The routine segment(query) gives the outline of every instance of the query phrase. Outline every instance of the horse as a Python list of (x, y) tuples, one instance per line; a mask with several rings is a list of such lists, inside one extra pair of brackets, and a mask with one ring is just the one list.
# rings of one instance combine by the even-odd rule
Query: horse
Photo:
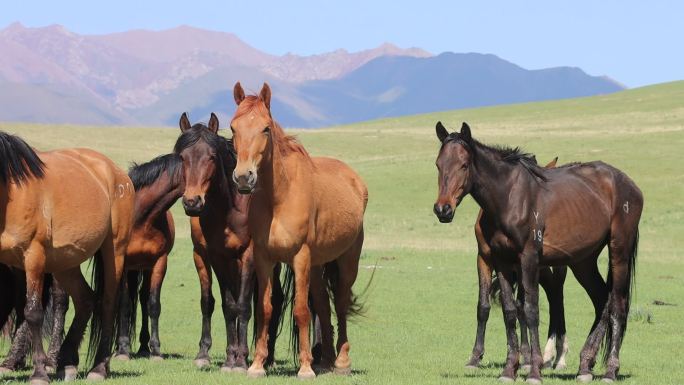
[[(3, 294), (0, 304), (0, 325), (6, 325), (11, 329), (12, 341), (7, 357), (0, 365), (0, 374), (5, 374), (13, 372), (25, 366), (25, 362), (30, 346), (30, 336), (28, 332), (28, 325), (22, 312), (25, 306), (26, 290), (25, 272), (0, 263), (0, 290)], [(44, 313), (45, 317), (42, 329), (43, 335), (50, 335), (50, 340), (46, 360), (46, 368), (47, 372), (53, 372), (57, 366), (58, 355), (63, 339), (65, 317), (68, 309), (68, 297), (60, 285), (49, 273), (45, 275), (42, 299), (47, 305)]]
[[(130, 345), (135, 332), (135, 321), (137, 310), (137, 298), (139, 295), (142, 311), (142, 324), (139, 339), (140, 346), (137, 355), (155, 360), (163, 360), (160, 349), (159, 330), (159, 319), (161, 311), (160, 293), (167, 268), (168, 256), (174, 244), (175, 232), (173, 217), (169, 209), (182, 195), (184, 187), (180, 158), (173, 153), (157, 157), (146, 163), (132, 165), (129, 172), (135, 191), (134, 223), (126, 253), (126, 262), (125, 267), (126, 277), (121, 284), (119, 315), (119, 331), (115, 358), (122, 360), (130, 359)], [(151, 335), (148, 327), (151, 319)]]
[[(478, 368), (484, 354), (484, 345), (486, 326), (490, 309), (490, 297), (493, 298), (500, 293), (498, 282), (493, 281), (494, 268), (491, 253), (491, 248), (484, 234), (490, 234), (496, 226), (489, 217), (484, 216), (484, 211), (480, 209), (474, 228), (478, 248), (477, 265), (479, 284), (479, 293), (477, 311), (477, 325), (476, 338), (470, 359), (466, 365), (467, 370)], [(566, 366), (566, 355), (568, 351), (563, 304), (563, 287), (568, 268), (564, 266), (558, 266), (553, 268), (541, 266), (539, 282), (546, 293), (549, 304), (550, 318), (547, 343), (544, 350), (543, 362), (545, 367), (553, 367), (563, 370)], [(530, 352), (525, 321), (522, 306), (524, 294), (524, 290), (518, 290), (518, 318), (521, 328), (521, 340), (520, 351), (523, 361), (523, 367), (529, 370)], [(547, 168), (556, 167), (557, 157), (544, 167)]]
[[(202, 123), (190, 124), (187, 114), (183, 113), (179, 121), (181, 133), (174, 147), (174, 152), (181, 160), (181, 171), (185, 184), (182, 196), (182, 205), (186, 214), (190, 217), (194, 261), (200, 281), (201, 291), (202, 330), (199, 351), (194, 361), (197, 368), (210, 365), (208, 352), (211, 345), (211, 317), (214, 307), (214, 300), (211, 289), (213, 270), (219, 283), (221, 295), (221, 303), (227, 330), (227, 357), (221, 368), (223, 372), (246, 372), (249, 351), (247, 341), (248, 323), (250, 319), (254, 285), (253, 245), (247, 223), (248, 214), (250, 210), (250, 197), (237, 192), (231, 180), (236, 161), (232, 142), (218, 134), (219, 124), (217, 116), (212, 113), (208, 125)], [(283, 309), (286, 303), (279, 278), (281, 266), (271, 266), (269, 273), (276, 284), (272, 299), (276, 305), (276, 315), (269, 327), (273, 337), (268, 343), (269, 364), (273, 362), (275, 342)]]
[[(58, 376), (71, 381), (77, 376), (78, 350), (88, 320), (92, 314), (89, 356), (95, 351), (93, 365), (87, 377), (92, 380), (102, 380), (108, 375), (113, 333), (115, 322), (114, 312), (118, 287), (123, 269), (126, 247), (130, 233), (134, 200), (134, 188), (128, 176), (109, 159), (90, 149), (67, 149), (39, 153), (18, 137), (2, 132), (0, 136), (0, 241), (0, 262), (25, 271), (27, 288), (24, 314), (30, 330), (34, 371), (30, 377), (31, 384), (40, 385), (50, 382), (46, 371), (46, 355), (42, 346), (43, 300), (44, 273), (51, 273), (73, 300), (75, 309), (74, 319), (60, 349), (57, 366)], [(89, 288), (79, 266), (87, 260), (93, 260), (93, 289)]]
[[(636, 185), (625, 173), (601, 161), (575, 163), (544, 170), (518, 148), (486, 146), (472, 137), (470, 127), (464, 122), (460, 132), (450, 132), (438, 121), (436, 131), (441, 146), (437, 160), (439, 194), (433, 209), (440, 222), (452, 222), (456, 208), (466, 194), (470, 194), (488, 217), (492, 218), (495, 226), (486, 237), (492, 248), (492, 257), (502, 291), (502, 303), (508, 343), (507, 361), (500, 378), (503, 382), (514, 380), (519, 365), (517, 336), (515, 332), (516, 310), (511, 285), (515, 270), (520, 269), (519, 284), (524, 291), (524, 316), (530, 332), (532, 365), (526, 381), (540, 384), (542, 360), (538, 332), (538, 274), (540, 266), (568, 266), (590, 297), (595, 308), (595, 320), (581, 352), (577, 380), (584, 382), (593, 379), (592, 371), (601, 342), (605, 336), (606, 348), (604, 381), (615, 381), (620, 367), (619, 353), (626, 328), (637, 254), (638, 226), (644, 203), (643, 195)], [(609, 251), (607, 283), (600, 275), (597, 264), (599, 254), (606, 245)]]
[[(342, 374), (351, 374), (350, 346), (347, 336), (347, 317), (351, 307), (357, 299), (352, 293), (352, 286), (357, 276), (360, 256), (364, 237), (363, 220), (368, 198), (367, 188), (359, 176), (347, 165), (336, 159), (310, 156), (301, 144), (285, 133), (272, 117), (270, 107), (271, 89), (265, 82), (259, 94), (246, 96), (239, 82), (234, 85), (234, 98), (238, 108), (230, 124), (237, 158), (233, 179), (239, 193), (251, 196), (251, 206), (248, 215), (248, 223), (254, 246), (254, 259), (258, 283), (257, 340), (254, 359), (248, 371), (250, 377), (265, 377), (264, 363), (267, 357), (268, 326), (273, 312), (270, 296), (273, 285), (271, 270), (280, 262), (286, 263), (294, 270), (295, 292), (293, 313), (298, 328), (300, 369), (296, 375), (300, 378), (312, 378), (316, 375), (311, 366), (312, 360), (309, 337), (309, 325), (311, 318), (308, 304), (309, 288), (311, 288), (313, 306), (320, 319), (323, 340), (321, 367)], [(337, 357), (333, 349), (329, 299), (324, 295), (326, 282), (334, 287), (334, 299), (338, 324)]]

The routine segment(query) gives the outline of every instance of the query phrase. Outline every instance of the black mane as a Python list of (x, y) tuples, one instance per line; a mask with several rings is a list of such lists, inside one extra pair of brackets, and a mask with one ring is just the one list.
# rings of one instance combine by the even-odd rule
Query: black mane
[(166, 171), (174, 184), (178, 182), (179, 178), (182, 176), (180, 172), (182, 162), (177, 154), (165, 154), (157, 157), (148, 162), (141, 164), (133, 163), (129, 169), (129, 176), (131, 179), (136, 190), (146, 187), (152, 184)]
[(4, 132), (0, 132), (0, 179), (5, 185), (9, 182), (21, 184), (31, 177), (40, 178), (44, 177), (44, 171), (45, 165), (32, 148), (27, 143), (17, 136), (12, 135)]
[(177, 156), (184, 150), (194, 145), (201, 140), (207, 143), (216, 153), (220, 166), (219, 171), (222, 175), (221, 189), (225, 191), (230, 190), (232, 185), (231, 177), (237, 163), (237, 157), (232, 141), (211, 131), (205, 123), (196, 123), (191, 128), (180, 135), (174, 147), (174, 152)]
[(543, 168), (538, 165), (535, 155), (525, 152), (519, 147), (500, 146), (498, 145), (489, 146), (471, 138), (468, 142), (457, 132), (453, 132), (447, 136), (443, 143), (456, 142), (461, 144), (472, 153), (472, 147), (476, 146), (497, 157), (502, 161), (511, 164), (518, 164), (524, 167), (530, 174), (546, 182), (547, 178), (544, 174)]

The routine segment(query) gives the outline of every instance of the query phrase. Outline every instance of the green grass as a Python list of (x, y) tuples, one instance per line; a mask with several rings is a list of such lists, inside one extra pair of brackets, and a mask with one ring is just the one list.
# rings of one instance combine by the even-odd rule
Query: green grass
[[(505, 339), (500, 308), (493, 308), (490, 318), (483, 370), (472, 372), (463, 369), (474, 340), (477, 287), (473, 226), (478, 208), (469, 197), (459, 208), (451, 225), (439, 224), (431, 211), (436, 195), (436, 169), (433, 164), (439, 147), (434, 131), (435, 121), (441, 120), (453, 130), (468, 120), (475, 137), (487, 143), (518, 145), (536, 154), (541, 163), (559, 155), (560, 163), (601, 159), (627, 172), (643, 190), (645, 201), (633, 312), (621, 354), (623, 384), (681, 384), (684, 371), (677, 357), (682, 351), (681, 319), (684, 315), (684, 200), (684, 168), (681, 155), (684, 144), (684, 82), (676, 82), (598, 97), (446, 112), (375, 121), (314, 131), (294, 130), (312, 154), (339, 157), (354, 167), (369, 184), (370, 200), (366, 218), (367, 237), (357, 287), (366, 286), (373, 265), (378, 267), (367, 298), (368, 314), (351, 325), (350, 334), (354, 375), (347, 378), (324, 375), (314, 381), (321, 384), (482, 384), (495, 382), (505, 355)], [(144, 361), (112, 362), (113, 376), (110, 384), (174, 384), (203, 383), (296, 384), (285, 340), (279, 344), (278, 358), (286, 360), (277, 374), (254, 381), (241, 376), (219, 374), (218, 366), (224, 357), (225, 332), (219, 306), (213, 317), (214, 365), (209, 371), (197, 371), (192, 365), (200, 333), (199, 290), (192, 260), (188, 226), (182, 211), (175, 207), (178, 240), (170, 258), (169, 270), (162, 295), (161, 350), (174, 356), (161, 363)], [(170, 151), (179, 131), (173, 129), (80, 127), (14, 124), (0, 124), (1, 130), (17, 133), (38, 149), (83, 146), (102, 151), (123, 166)], [(593, 319), (593, 309), (588, 298), (570, 274), (565, 288), (566, 312), (570, 345), (567, 370), (556, 373), (545, 369), (545, 384), (573, 383), (579, 360), (579, 351)], [(547, 304), (541, 299), (542, 339), (548, 325)], [(29, 372), (24, 371), (5, 378), (23, 380)], [(654, 299), (677, 306), (653, 306)], [(606, 271), (606, 255), (601, 256), (602, 271)]]

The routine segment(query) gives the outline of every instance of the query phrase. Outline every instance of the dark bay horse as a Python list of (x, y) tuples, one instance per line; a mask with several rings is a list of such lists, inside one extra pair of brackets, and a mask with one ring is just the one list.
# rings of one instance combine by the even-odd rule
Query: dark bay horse
[[(487, 242), (496, 226), (492, 219), (484, 215), (484, 211), (481, 209), (474, 227), (478, 248), (477, 267), (479, 282), (479, 293), (477, 311), (477, 328), (476, 339), (471, 356), (465, 368), (477, 368), (484, 354), (485, 331), (490, 309), (490, 298), (497, 294), (492, 285), (492, 278), (494, 271), (494, 265), (491, 254), (491, 247)], [(566, 356), (568, 349), (566, 334), (563, 300), (563, 287), (567, 271), (566, 266), (558, 266), (553, 268), (547, 267), (540, 267), (539, 283), (546, 292), (549, 305), (550, 318), (547, 343), (544, 352), (543, 360), (544, 365), (561, 369), (566, 368)], [(522, 307), (524, 292), (518, 286), (518, 318), (521, 328), (521, 339), (520, 352), (523, 362), (523, 367), (528, 367), (531, 359), (526, 326)], [(545, 168), (555, 167), (558, 158), (554, 158)]]
[[(269, 86), (264, 84), (259, 95), (246, 95), (239, 82), (234, 86), (234, 98), (238, 107), (231, 122), (231, 127), (237, 158), (233, 179), (239, 192), (252, 199), (248, 217), (249, 228), (254, 244), (254, 258), (258, 282), (257, 341), (254, 359), (248, 371), (249, 377), (265, 376), (264, 364), (267, 357), (267, 344), (274, 336), (268, 326), (273, 314), (271, 294), (273, 286), (272, 269), (283, 261), (294, 269), (295, 281), (294, 316), (299, 332), (299, 378), (314, 378), (309, 337), (310, 314), (308, 299), (311, 290), (313, 307), (320, 320), (322, 335), (322, 350), (321, 366), (343, 374), (351, 373), (350, 346), (347, 336), (347, 317), (355, 298), (352, 292), (352, 286), (357, 277), (359, 261), (364, 237), (363, 219), (368, 197), (366, 185), (350, 167), (336, 159), (309, 156), (304, 147), (291, 137), (273, 120), (270, 109), (271, 93)], [(326, 281), (332, 285), (338, 324), (337, 358), (333, 349), (329, 298), (322, 295)]]
[[(175, 230), (173, 218), (169, 209), (182, 195), (184, 188), (180, 158), (175, 154), (166, 154), (143, 164), (134, 164), (128, 172), (135, 189), (134, 223), (126, 253), (126, 279), (122, 280), (120, 298), (119, 325), (116, 358), (126, 360), (130, 358), (130, 344), (135, 332), (135, 320), (138, 294), (141, 302), (142, 323), (139, 339), (140, 347), (137, 355), (155, 360), (162, 360), (159, 336), (159, 319), (161, 311), (160, 293), (167, 268), (168, 256), (174, 244)], [(148, 325), (151, 319), (151, 335)]]
[[(576, 163), (546, 170), (536, 165), (530, 156), (516, 149), (487, 146), (472, 138), (469, 126), (464, 123), (460, 132), (449, 133), (439, 122), (436, 129), (441, 148), (437, 159), (439, 194), (433, 210), (441, 222), (451, 222), (455, 209), (466, 194), (471, 194), (487, 216), (493, 219), (496, 226), (488, 238), (496, 271), (501, 284), (504, 317), (508, 341), (508, 355), (501, 379), (507, 381), (515, 379), (519, 363), (517, 336), (515, 330), (517, 313), (511, 285), (515, 271), (520, 270), (519, 283), (524, 291), (524, 315), (531, 334), (532, 366), (526, 381), (540, 384), (542, 360), (538, 332), (538, 274), (540, 266), (569, 266), (590, 297), (595, 307), (595, 320), (581, 353), (578, 380), (587, 381), (593, 377), (592, 370), (601, 342), (605, 336), (607, 353), (605, 359), (607, 365), (604, 380), (615, 381), (619, 370), (619, 353), (626, 327), (637, 252), (639, 222), (643, 206), (643, 195), (632, 180), (620, 170), (602, 162)], [(607, 246), (609, 250), (609, 264), (607, 284), (598, 271), (597, 260), (602, 249)]]
[[(26, 288), (25, 273), (21, 270), (0, 264), (0, 292), (2, 296), (0, 300), (0, 325), (11, 323), (10, 327), (13, 331), (12, 336), (12, 343), (7, 356), (0, 366), (0, 374), (9, 373), (24, 367), (31, 346), (30, 341), (29, 327), (24, 317), (23, 312), (26, 300)], [(46, 368), (47, 372), (53, 372), (57, 366), (58, 355), (63, 340), (65, 316), (68, 309), (68, 296), (51, 274), (47, 274), (44, 281), (43, 295), (42, 300), (46, 305), (42, 331), (44, 336), (50, 336), (49, 346), (46, 356)]]
[[(182, 196), (183, 209), (191, 218), (191, 233), (194, 249), (194, 259), (201, 285), (202, 334), (199, 351), (194, 362), (199, 367), (210, 365), (208, 351), (211, 346), (211, 317), (214, 307), (214, 300), (211, 290), (213, 270), (219, 283), (228, 341), (226, 360), (222, 366), (221, 371), (243, 371), (247, 370), (248, 344), (247, 339), (248, 323), (251, 317), (255, 277), (253, 261), (253, 247), (247, 223), (248, 214), (250, 210), (250, 197), (238, 193), (231, 180), (236, 161), (232, 142), (217, 134), (219, 126), (218, 118), (212, 113), (208, 126), (201, 123), (191, 125), (185, 112), (180, 119), (181, 134), (174, 147), (174, 153), (181, 158), (185, 186)], [(279, 278), (280, 266), (272, 266), (269, 273), (276, 284), (272, 299), (276, 305), (275, 316), (270, 325), (271, 338), (268, 342), (268, 358), (272, 362), (276, 336), (285, 302)]]
[[(94, 364), (87, 377), (93, 380), (104, 379), (108, 374), (115, 320), (114, 311), (119, 282), (123, 269), (126, 247), (130, 233), (134, 200), (134, 190), (129, 177), (110, 160), (97, 152), (86, 149), (70, 149), (45, 152), (36, 152), (18, 137), (0, 132), (0, 253), (0, 262), (26, 271), (26, 303), (24, 314), (31, 334), (34, 371), (30, 378), (31, 383), (37, 385), (47, 384), (46, 357), (42, 344), (43, 303), (42, 298), (45, 273), (52, 273), (73, 300), (75, 308), (74, 319), (60, 349), (57, 366), (58, 375), (68, 380), (76, 378), (79, 359), (78, 350), (88, 321), (92, 317), (89, 352), (95, 351)], [(81, 264), (91, 259), (94, 254), (93, 289), (88, 286), (81, 271)]]

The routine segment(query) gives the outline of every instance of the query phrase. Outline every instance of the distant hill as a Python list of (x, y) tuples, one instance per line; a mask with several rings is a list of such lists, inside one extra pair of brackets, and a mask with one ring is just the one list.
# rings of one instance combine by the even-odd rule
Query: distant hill
[(539, 70), (526, 70), (493, 55), (446, 53), (436, 56), (418, 48), (402, 49), (388, 43), (373, 49), (352, 53), (342, 50), (311, 56), (286, 55), (278, 56), (265, 53), (244, 43), (234, 34), (204, 30), (187, 26), (161, 31), (136, 30), (105, 35), (79, 35), (57, 25), (40, 28), (28, 28), (16, 23), (0, 31), (0, 102), (0, 120), (38, 122), (100, 124), (176, 125), (180, 112), (189, 111), (195, 119), (206, 119), (210, 111), (215, 111), (225, 119), (232, 113), (232, 85), (239, 80), (250, 90), (256, 92), (263, 81), (268, 81), (274, 90), (274, 114), (284, 126), (314, 127), (376, 118), (459, 108), (610, 93), (624, 88), (606, 77), (592, 77), (577, 68), (564, 67)]

